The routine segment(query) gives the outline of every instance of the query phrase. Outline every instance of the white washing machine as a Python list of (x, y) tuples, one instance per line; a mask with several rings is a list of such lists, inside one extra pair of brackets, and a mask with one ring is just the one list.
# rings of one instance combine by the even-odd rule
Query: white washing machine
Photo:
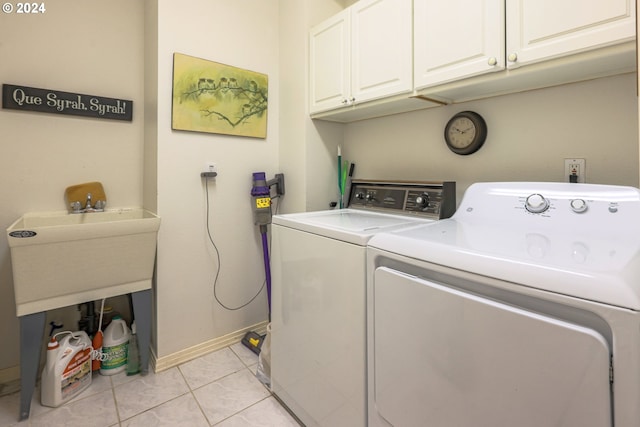
[(455, 209), (455, 184), (451, 182), (429, 183), (395, 183), (354, 181), (348, 209), (273, 216), (272, 229), (272, 308), (271, 331), (271, 390), (306, 426), (357, 427), (366, 425), (366, 310), (366, 243), (372, 236), (381, 231), (428, 223), (451, 215)]
[(544, 183), (481, 183), (469, 187), (455, 215), (430, 226), (379, 234), (370, 239), (368, 253), (368, 426), (394, 426), (493, 427), (497, 426), (640, 427), (640, 192), (637, 188), (580, 184)]

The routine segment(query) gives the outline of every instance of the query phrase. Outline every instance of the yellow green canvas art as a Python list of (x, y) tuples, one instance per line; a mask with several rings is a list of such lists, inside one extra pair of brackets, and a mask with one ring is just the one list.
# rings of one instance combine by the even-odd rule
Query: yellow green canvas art
[(182, 54), (174, 53), (173, 74), (172, 129), (181, 130), (225, 134), (261, 138), (266, 138), (268, 97), (268, 76), (263, 74)]

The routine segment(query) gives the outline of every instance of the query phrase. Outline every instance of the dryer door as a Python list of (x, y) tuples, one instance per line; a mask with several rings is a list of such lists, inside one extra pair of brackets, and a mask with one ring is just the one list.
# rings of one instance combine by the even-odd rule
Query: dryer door
[(610, 348), (603, 336), (591, 329), (473, 295), (383, 267), (375, 269), (373, 288), (373, 354), (369, 354), (373, 375), (369, 380), (369, 420), (371, 426), (532, 426), (600, 427), (612, 425), (610, 381)]

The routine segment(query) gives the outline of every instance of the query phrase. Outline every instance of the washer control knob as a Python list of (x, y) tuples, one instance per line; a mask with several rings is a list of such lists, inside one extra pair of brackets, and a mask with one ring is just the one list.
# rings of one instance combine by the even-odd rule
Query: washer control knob
[(421, 208), (425, 208), (429, 206), (429, 194), (425, 192), (426, 193), (422, 193), (422, 195), (416, 197), (415, 201), (416, 205), (420, 207)]
[(365, 198), (365, 196), (363, 192), (359, 192), (355, 194), (355, 198), (361, 200)]
[(365, 198), (367, 201), (371, 201), (375, 200), (375, 193), (367, 193), (365, 197)]
[(532, 213), (541, 213), (545, 211), (549, 208), (549, 204), (548, 200), (539, 194), (533, 194), (528, 196), (526, 200), (525, 205), (526, 210)]
[(586, 211), (588, 207), (587, 203), (582, 199), (575, 199), (571, 200), (570, 204), (572, 211), (578, 213), (582, 213)]

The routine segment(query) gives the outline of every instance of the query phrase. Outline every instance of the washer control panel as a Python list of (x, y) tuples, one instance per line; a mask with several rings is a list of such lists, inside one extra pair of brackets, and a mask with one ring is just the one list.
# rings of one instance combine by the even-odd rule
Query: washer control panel
[(348, 207), (358, 209), (368, 209), (395, 214), (417, 215), (432, 219), (440, 219), (447, 218), (453, 215), (456, 206), (455, 195), (455, 182), (442, 181), (438, 182), (397, 182), (375, 181), (357, 181), (353, 180)]
[[(533, 193), (524, 198), (523, 206), (528, 213), (539, 214), (545, 214), (549, 216), (553, 214), (559, 214), (558, 209), (564, 209), (573, 213), (582, 214), (589, 210), (589, 206), (595, 204), (602, 205), (602, 200), (597, 200), (589, 199), (585, 197), (575, 197), (571, 196), (559, 199), (555, 198), (551, 198), (539, 193)], [(606, 202), (608, 213), (614, 213), (618, 212), (618, 203), (614, 201)]]
[(476, 183), (467, 189), (456, 214), (456, 218), (468, 217), (478, 221), (496, 222), (511, 226), (547, 225), (561, 229), (574, 230), (581, 227), (587, 230), (596, 229), (604, 229), (604, 223), (609, 227), (628, 227), (632, 224), (640, 223), (640, 189), (632, 187), (590, 184), (524, 182)]

